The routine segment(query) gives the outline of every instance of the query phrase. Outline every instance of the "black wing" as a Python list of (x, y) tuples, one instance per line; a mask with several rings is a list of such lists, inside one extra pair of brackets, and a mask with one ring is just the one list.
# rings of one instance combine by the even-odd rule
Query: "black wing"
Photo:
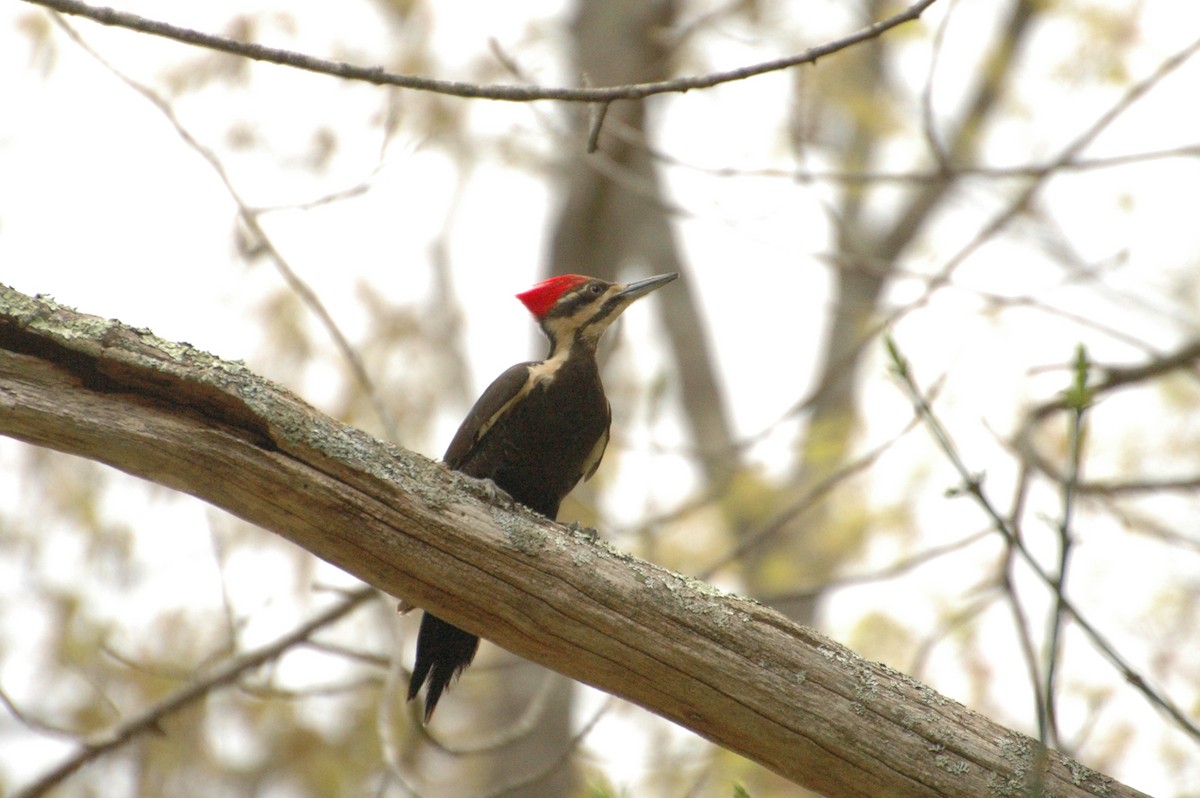
[(605, 452), (610, 436), (611, 414), (611, 405), (606, 401), (606, 421), (604, 431), (597, 441), (583, 466), (583, 477), (585, 481), (590, 480), (598, 468)]
[(536, 363), (526, 362), (510, 367), (494, 380), (479, 398), (463, 421), (443, 456), (443, 462), (452, 469), (458, 469), (467, 460), (478, 441), (515, 403), (528, 389), (530, 378), (530, 367)]
[[(441, 696), (450, 683), (471, 663), (478, 646), (478, 638), (427, 612), (423, 616), (418, 636), (416, 659), (407, 698), (412, 701), (427, 681), (428, 687), (425, 700), (424, 719), (428, 723)], [(503, 416), (528, 389), (531, 363), (520, 363), (508, 369), (495, 379), (479, 398), (458, 429), (443, 458), (447, 466), (457, 470), (467, 462), (477, 443), (496, 421)]]

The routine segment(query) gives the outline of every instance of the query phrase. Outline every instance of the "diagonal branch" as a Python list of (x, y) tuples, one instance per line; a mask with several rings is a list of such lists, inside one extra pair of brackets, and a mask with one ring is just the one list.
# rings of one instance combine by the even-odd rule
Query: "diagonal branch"
[(829, 796), (972, 796), (989, 794), (995, 784), (1018, 796), (1037, 784), (1060, 798), (1139, 795), (877, 663), (873, 663), (766, 608), (621, 553), (531, 513), (485, 503), (480, 483), (323, 416), (286, 391), (237, 365), (113, 321), (85, 315), (0, 285), (0, 434), (93, 459), (200, 498), (285, 537), (373, 585), (558, 672), (631, 700), (808, 788)]
[[(1061, 591), (1062, 583), (1043, 568), (1014, 528), (1011, 520), (1004, 517), (983, 489), (983, 476), (970, 471), (948, 431), (941, 422), (913, 377), (907, 361), (890, 337), (885, 342), (895, 376), (925, 422), (938, 447), (946, 456), (963, 482), (959, 490), (976, 501), (993, 525), (1039, 580), (1054, 592), (1059, 611), (1069, 615), (1093, 646), (1131, 686), (1143, 694), (1150, 704), (1170, 717), (1180, 728), (1194, 739), (1200, 740), (1200, 725), (1190, 717), (1187, 711), (1145, 679), (1118, 650), (1068, 599)], [(1095, 396), (1102, 389), (1103, 382), (1088, 389)]]
[(91, 6), (76, 0), (24, 0), (63, 13), (84, 17), (105, 25), (119, 27), (221, 52), (341, 78), (467, 98), (520, 102), (540, 100), (599, 103), (707, 88), (817, 61), (847, 48), (878, 37), (899, 25), (916, 20), (935, 0), (920, 0), (896, 14), (837, 40), (813, 47), (794, 55), (729, 70), (632, 85), (589, 88), (565, 88), (507, 85), (486, 85), (392, 73), (378, 67), (363, 67), (206, 33), (106, 7)]
[(120, 81), (145, 99), (162, 114), (183, 142), (211, 167), (237, 207), (239, 217), (258, 248), (264, 252), (287, 286), (312, 313), (327, 333), (369, 401), (388, 439), (394, 442), (399, 441), (399, 433), (394, 420), (369, 374), (360, 355), (313, 289), (295, 270), (259, 221), (265, 210), (253, 207), (245, 201), (216, 152), (199, 141), (182, 123), (169, 103), (155, 91), (121, 72), (101, 55), (58, 15), (53, 15), (56, 22), (75, 43), (114, 75)]
[(101, 737), (90, 741), (70, 757), (13, 796), (13, 798), (36, 798), (47, 794), (80, 768), (147, 732), (160, 731), (162, 720), (205, 698), (214, 691), (236, 681), (249, 672), (279, 657), (298, 644), (307, 640), (319, 630), (338, 621), (375, 594), (373, 588), (363, 587), (347, 595), (340, 601), (317, 616), (276, 641), (233, 658), (211, 672), (155, 703), (144, 711), (109, 730)]

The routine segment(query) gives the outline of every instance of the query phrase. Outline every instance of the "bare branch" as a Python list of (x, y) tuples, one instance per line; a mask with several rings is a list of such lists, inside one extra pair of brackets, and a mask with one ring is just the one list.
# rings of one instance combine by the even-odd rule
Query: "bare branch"
[(975, 236), (946, 261), (934, 285), (948, 284), (952, 273), (977, 251), (1029, 208), (1050, 177), (1054, 176), (1060, 167), (1075, 161), (1112, 123), (1157, 86), (1169, 75), (1181, 67), (1200, 51), (1200, 37), (1162, 61), (1152, 73), (1128, 88), (1119, 100), (1098, 117), (1070, 142), (1047, 167), (1046, 171), (1030, 180), (1027, 186), (1014, 197), (1005, 208), (980, 229)]
[(1193, 739), (1200, 740), (1200, 727), (1189, 714), (1138, 672), (1061, 591), (1061, 582), (1045, 570), (1029, 550), (1009, 519), (1002, 515), (983, 488), (983, 476), (970, 471), (948, 431), (942, 424), (914, 379), (907, 362), (891, 338), (887, 338), (886, 343), (894, 372), (901, 386), (915, 406), (941, 450), (964, 483), (958, 489), (961, 494), (973, 498), (999, 532), (1043, 584), (1053, 591), (1060, 611), (1070, 616), (1094, 647), (1124, 679), (1142, 694), (1148, 702), (1166, 714)]
[(46, 794), (80, 768), (120, 747), (141, 734), (161, 728), (163, 720), (207, 696), (215, 690), (233, 683), (247, 673), (280, 656), (321, 629), (339, 620), (375, 594), (373, 589), (366, 587), (353, 592), (319, 615), (273, 643), (245, 653), (230, 660), (203, 677), (150, 706), (140, 714), (121, 723), (94, 739), (65, 761), (16, 794), (12, 798), (37, 798)]
[[(322, 325), (367, 397), (388, 439), (394, 442), (399, 442), (399, 433), (392, 415), (383, 401), (359, 354), (311, 286), (296, 272), (260, 223), (259, 218), (267, 209), (255, 208), (245, 202), (216, 153), (196, 139), (178, 118), (170, 104), (155, 91), (127, 76), (105, 59), (80, 36), (77, 31), (58, 15), (53, 15), (56, 22), (75, 43), (108, 70), (119, 80), (145, 99), (164, 116), (183, 142), (211, 167), (237, 207), (240, 219), (253, 239), (256, 247), (265, 253), (286, 284)], [(316, 202), (328, 202), (331, 197), (324, 197)]]
[(916, 427), (920, 420), (919, 416), (915, 416), (902, 430), (870, 451), (845, 464), (810, 487), (795, 501), (777, 513), (758, 529), (744, 533), (737, 544), (706, 567), (700, 574), (700, 578), (711, 578), (722, 568), (738, 561), (748, 553), (764, 545), (788, 529), (789, 525), (810, 510), (822, 499), (853, 476), (865, 471), (898, 441)]
[(1088, 158), (1078, 157), (1064, 161), (1060, 158), (1039, 162), (1019, 163), (1007, 165), (988, 165), (966, 162), (944, 163), (935, 168), (916, 168), (900, 170), (846, 169), (811, 169), (804, 166), (792, 168), (719, 166), (696, 163), (652, 146), (642, 133), (617, 120), (606, 123), (610, 133), (632, 146), (636, 146), (661, 163), (716, 177), (733, 178), (773, 178), (800, 183), (839, 183), (853, 185), (877, 183), (918, 184), (944, 181), (949, 174), (955, 178), (977, 178), (996, 181), (1026, 178), (1041, 178), (1053, 174), (1090, 172), (1171, 159), (1193, 159), (1200, 156), (1200, 145), (1193, 144), (1106, 156)]
[(609, 698), (592, 715), (579, 731), (572, 735), (564, 744), (559, 755), (549, 762), (541, 763), (537, 769), (517, 781), (497, 787), (490, 792), (484, 794), (483, 798), (498, 798), (502, 796), (517, 794), (522, 790), (543, 781), (566, 764), (568, 759), (577, 749), (614, 704), (613, 699)]
[(1070, 409), (1068, 473), (1062, 487), (1063, 502), (1062, 517), (1058, 526), (1058, 555), (1057, 572), (1054, 576), (1054, 605), (1048, 635), (1044, 688), (1044, 704), (1046, 711), (1045, 736), (1042, 741), (1057, 747), (1061, 744), (1061, 735), (1058, 723), (1057, 683), (1058, 667), (1061, 661), (1062, 641), (1067, 614), (1065, 608), (1066, 585), (1074, 542), (1073, 521), (1076, 495), (1082, 469), (1084, 429), (1084, 417), (1091, 404), (1091, 395), (1089, 387), (1090, 366), (1085, 349), (1081, 343), (1077, 348), (1072, 385), (1063, 393)]
[(765, 604), (772, 605), (790, 602), (813, 600), (832, 591), (891, 580), (916, 570), (922, 566), (939, 558), (956, 553), (991, 535), (995, 531), (988, 527), (946, 544), (931, 547), (908, 556), (873, 571), (832, 578), (816, 586), (803, 590), (772, 594), (762, 597)]
[(4, 690), (0, 687), (0, 704), (19, 722), (25, 727), (34, 731), (43, 736), (74, 740), (78, 739), (80, 735), (68, 729), (61, 728), (31, 714), (20, 707)]
[(253, 43), (243, 42), (178, 26), (105, 7), (91, 6), (76, 0), (24, 0), (63, 13), (85, 17), (101, 24), (123, 28), (239, 56), (341, 78), (467, 98), (520, 102), (542, 100), (593, 103), (641, 99), (655, 95), (702, 89), (810, 63), (879, 36), (900, 25), (915, 20), (937, 0), (919, 0), (899, 13), (837, 40), (810, 48), (798, 54), (729, 70), (652, 82), (621, 86), (586, 88), (566, 88), (508, 85), (485, 85), (391, 73), (380, 67), (363, 67)]

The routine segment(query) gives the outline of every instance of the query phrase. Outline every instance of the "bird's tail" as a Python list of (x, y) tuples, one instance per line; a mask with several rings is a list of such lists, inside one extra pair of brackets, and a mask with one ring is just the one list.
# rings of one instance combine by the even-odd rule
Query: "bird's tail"
[(408, 693), (408, 701), (414, 699), (423, 685), (428, 681), (424, 710), (424, 721), (428, 723), (444, 690), (472, 661), (478, 648), (479, 638), (426, 612), (423, 616), (418, 635), (416, 659)]

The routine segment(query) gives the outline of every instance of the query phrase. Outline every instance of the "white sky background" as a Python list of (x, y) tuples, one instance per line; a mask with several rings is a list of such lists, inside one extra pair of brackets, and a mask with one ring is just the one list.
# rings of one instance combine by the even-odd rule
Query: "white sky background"
[[(56, 31), (52, 67), (44, 78), (18, 22), (38, 9), (10, 1), (0, 13), (0, 280), (28, 293), (46, 293), (82, 311), (123, 321), (248, 364), (321, 406), (334, 398), (326, 369), (294, 375), (261, 357), (259, 302), (279, 279), (265, 264), (248, 270), (234, 255), (230, 234), (236, 208), (208, 165), (186, 147), (159, 112)], [(531, 354), (532, 326), (512, 296), (539, 275), (552, 199), (539, 176), (489, 157), (479, 166), (458, 208), (450, 209), (457, 176), (454, 161), (429, 142), (398, 136), (379, 162), (381, 89), (258, 64), (243, 90), (214, 86), (174, 104), (183, 126), (219, 153), (236, 187), (251, 205), (298, 204), (370, 180), (366, 195), (314, 210), (271, 214), (265, 224), (294, 269), (313, 287), (352, 341), (362, 337), (360, 283), (396, 305), (419, 304), (429, 295), (429, 245), (450, 216), (453, 271), (466, 314), (475, 393), (504, 367)], [(717, 177), (686, 166), (666, 169), (675, 200), (687, 210), (678, 227), (695, 286), (700, 290), (739, 433), (751, 435), (768, 428), (811, 386), (815, 345), (826, 321), (828, 230), (819, 207), (825, 188), (774, 177)], [(1042, 196), (1083, 261), (1128, 260), (1111, 280), (1112, 300), (1062, 284), (1051, 259), (1038, 251), (1040, 231), (1019, 222), (1017, 236), (987, 247), (963, 267), (956, 284), (1000, 295), (1029, 295), (1131, 333), (1165, 350), (1178, 342), (1181, 329), (1196, 334), (1196, 253), (1200, 251), (1197, 161), (1170, 160), (1055, 179)], [(1066, 363), (1081, 335), (1080, 325), (1032, 312), (987, 318), (968, 291), (949, 289), (895, 330), (923, 383), (950, 374), (940, 407), (974, 469), (1006, 459), (995, 437), (1008, 434), (1020, 408), (1066, 386), (1062, 369), (1031, 378), (1029, 369)], [(654, 102), (668, 107), (656, 146), (691, 166), (790, 169), (793, 165), (781, 132), (789, 76), (773, 75)], [(1097, 520), (1078, 556), (1078, 597), (1137, 664), (1140, 626), (1155, 583), (1195, 582), (1199, 562), (1125, 536)], [(218, 2), (121, 4), (121, 8), (215, 33), (234, 15), (276, 10), (295, 22), (259, 34), (266, 43), (370, 65), (386, 59), (389, 33), (366, 4)], [(434, 36), (441, 77), (456, 78), (487, 56), (491, 36), (546, 85), (567, 81), (557, 54), (564, 32), (531, 38), (530, 19), (555, 28), (563, 3), (529, 4), (523, 19), (506, 4), (442, 2)], [(105, 501), (106, 512), (179, 532), (138, 537), (171, 602), (212, 601), (213, 576), (192, 566), (210, 561), (207, 510), (123, 485)], [(1121, 87), (1077, 89), (1067, 77), (1019, 92), (1024, 105), (1004, 135), (988, 142), (988, 161), (1000, 165), (1051, 157), (1121, 95)], [(962, 558), (923, 569), (917, 579), (843, 591), (830, 603), (826, 629), (844, 640), (864, 613), (886, 608), (917, 628), (929, 628), (979, 580)], [(1200, 65), (1193, 62), (1164, 82), (1097, 141), (1088, 156), (1115, 155), (1196, 143)], [(904, 441), (883, 464), (906, 476), (918, 462), (929, 474), (912, 509), (933, 545), (984, 526), (977, 507), (940, 496), (955, 480), (919, 433)], [(1195, 744), (1168, 732), (1139, 697), (1125, 690), (1112, 713), (1144, 718), (1150, 733), (1134, 741), (1119, 779), (1155, 795), (1200, 790), (1200, 763), (1178, 784), (1159, 763), (1163, 741), (1200, 761)], [(687, 467), (646, 447), (626, 457), (609, 509), (619, 523), (682, 499), (689, 486)], [(77, 30), (127, 75), (156, 87), (167, 68), (204, 56), (199, 50), (78, 21)], [(1147, 0), (1130, 65), (1137, 80), (1200, 33), (1200, 4)], [(910, 268), (930, 272), (966, 242), (997, 207), (993, 184), (973, 182)], [(471, 130), (492, 138), (515, 128), (540, 152), (554, 148), (543, 120), (559, 120), (557, 108), (471, 101)], [(1118, 396), (1099, 409), (1113, 432), (1089, 453), (1089, 475), (1100, 476), (1129, 459), (1128, 435), (1155, 435), (1169, 452), (1172, 434), (1154, 419), (1129, 418)], [(869, 443), (890, 438), (912, 413), (876, 355), (868, 387)], [(708, 68), (725, 68), (779, 55), (775, 41), (754, 40), (750, 31), (725, 30), (704, 39)], [(62, 749), (23, 740), (0, 714), (0, 769), (27, 775), (56, 760)], [(965, 85), (955, 26), (978, 26), (977, 7), (960, 3), (943, 52), (935, 93), (950, 108)], [(29, 636), (37, 615), (18, 598), (21, 576), (0, 562), (0, 635), (9, 642)], [(1077, 42), (1066, 24), (1043, 29), (1027, 47), (1035, 75), (1051, 70)], [(1026, 728), (1031, 719), (1017, 655), (997, 649), (997, 684), (1011, 677), (1016, 698), (996, 720)], [(294, 168), (320, 124), (336, 130), (339, 151), (321, 174)], [(0, 510), (22, 509), (14, 443), (0, 441)], [(625, 320), (622, 357), (639, 366), (656, 330), (636, 308)], [(952, 653), (933, 657), (923, 677), (951, 696), (969, 701)], [(785, 461), (796, 425), (788, 423), (754, 451), (768, 470)], [(1096, 333), (1085, 341), (1099, 362), (1136, 361), (1138, 351)], [(269, 148), (233, 152), (226, 144), (231, 119), (246, 119)], [(452, 408), (428, 439), (406, 443), (438, 456), (464, 408)], [(767, 383), (746, 348), (765, 342), (762, 358), (785, 357), (791, 367)], [(918, 87), (928, 67), (928, 47), (916, 36), (904, 70)], [(907, 476), (871, 485), (877, 501), (897, 501), (915, 489)], [(1144, 603), (1110, 595), (1133, 569), (1147, 589)], [(862, 567), (885, 565), (901, 553), (884, 537), (866, 553)], [(9, 659), (0, 684), (17, 696), (33, 680)], [(1098, 663), (1074, 673), (1120, 691), (1115, 675)], [(836, 21), (793, 39), (811, 44), (848, 29)], [(1012, 475), (989, 469), (989, 486), (1004, 503)], [(245, 606), (256, 606), (270, 586), (246, 582)], [(683, 444), (672, 423), (653, 431), (659, 444)], [(779, 38), (798, 25), (783, 3), (776, 28)], [(1197, 537), (1197, 524), (1183, 502), (1179, 532)], [(896, 303), (920, 291), (914, 280), (894, 286)], [(1181, 701), (1196, 694), (1195, 684), (1167, 685)], [(1000, 616), (983, 627), (1010, 641)], [(62, 562), (86, 568), (79, 552), (62, 552)], [(938, 3), (925, 19), (935, 26), (948, 4)], [(894, 168), (907, 168), (911, 152), (897, 150)], [(1067, 702), (1065, 727), (1085, 709)], [(992, 548), (974, 557), (982, 570), (996, 551)], [(127, 613), (134, 603), (98, 595)], [(600, 732), (591, 741), (601, 749), (614, 735)], [(1188, 470), (1168, 457), (1157, 468)]]

